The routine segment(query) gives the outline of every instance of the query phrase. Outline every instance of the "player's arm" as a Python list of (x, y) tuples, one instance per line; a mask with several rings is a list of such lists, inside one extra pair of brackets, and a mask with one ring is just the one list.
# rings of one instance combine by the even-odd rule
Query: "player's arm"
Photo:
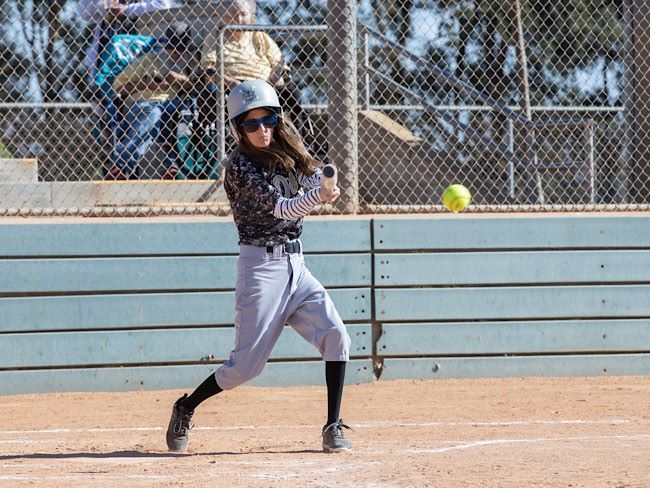
[(335, 186), (332, 188), (327, 188), (323, 185), (309, 190), (302, 195), (292, 198), (286, 198), (280, 197), (276, 204), (274, 211), (274, 216), (286, 220), (293, 220), (308, 215), (314, 207), (320, 203), (332, 201), (336, 200), (340, 194), (340, 189)]
[(257, 211), (267, 211), (271, 213), (277, 218), (284, 220), (294, 220), (308, 215), (315, 206), (322, 202), (334, 200), (340, 192), (330, 192), (321, 186), (309, 190), (303, 194), (292, 198), (285, 198), (273, 185), (269, 184), (261, 174), (253, 168), (252, 164), (244, 159), (240, 158), (230, 165), (226, 174), (228, 184), (237, 188), (239, 192), (238, 204), (253, 207)]
[(311, 176), (307, 176), (301, 172), (298, 172), (297, 180), (300, 186), (304, 188), (315, 188), (319, 187), (322, 183), (322, 173), (320, 169), (317, 169)]
[(308, 214), (320, 201), (318, 188), (310, 190), (304, 194), (293, 198), (286, 198), (257, 171), (252, 164), (240, 156), (232, 160), (226, 172), (226, 184), (237, 193), (236, 204), (255, 212), (267, 212), (272, 214), (277, 218), (285, 220), (295, 220)]
[(280, 197), (276, 203), (273, 213), (275, 217), (285, 220), (294, 220), (308, 215), (315, 206), (321, 203), (320, 188), (314, 188), (301, 195), (291, 198)]
[(338, 172), (336, 167), (332, 164), (325, 164), (322, 169), (317, 169), (310, 177), (302, 173), (298, 173), (297, 180), (300, 186), (304, 188), (316, 188), (321, 186), (325, 186), (330, 189), (338, 184)]
[[(340, 194), (340, 190), (336, 185), (336, 180), (329, 179), (323, 176), (321, 170), (317, 170), (313, 175), (309, 177), (299, 172), (297, 180), (300, 185), (307, 188), (312, 187), (309, 191), (302, 195), (289, 199), (281, 197), (276, 204), (274, 214), (277, 218), (281, 218), (287, 220), (293, 220), (308, 215), (315, 206), (322, 202), (334, 201)], [(332, 183), (327, 186), (326, 182)]]

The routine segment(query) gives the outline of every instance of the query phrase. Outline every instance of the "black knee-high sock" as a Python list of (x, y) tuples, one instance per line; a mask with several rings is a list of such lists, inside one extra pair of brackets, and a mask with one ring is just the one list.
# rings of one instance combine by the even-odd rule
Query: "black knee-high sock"
[(344, 383), (346, 362), (342, 361), (326, 361), (326, 378), (328, 401), (328, 415), (327, 426), (338, 420), (339, 416)]
[(205, 400), (223, 391), (219, 386), (216, 381), (214, 374), (211, 374), (204, 382), (200, 384), (192, 394), (181, 403), (186, 408), (193, 411), (197, 406)]

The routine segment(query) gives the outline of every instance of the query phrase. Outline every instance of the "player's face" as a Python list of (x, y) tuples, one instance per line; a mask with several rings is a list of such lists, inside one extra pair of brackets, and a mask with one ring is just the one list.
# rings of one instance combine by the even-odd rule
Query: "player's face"
[(273, 131), (279, 121), (279, 116), (269, 110), (262, 108), (259, 108), (249, 111), (241, 125), (241, 131), (243, 134), (253, 146), (260, 149), (264, 149), (269, 147), (273, 138)]

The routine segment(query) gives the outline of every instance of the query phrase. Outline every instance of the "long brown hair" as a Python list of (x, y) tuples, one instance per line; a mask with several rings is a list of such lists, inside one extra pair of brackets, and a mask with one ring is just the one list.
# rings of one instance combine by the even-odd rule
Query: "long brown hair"
[[(235, 118), (236, 127), (240, 134), (239, 145), (239, 152), (255, 162), (262, 164), (271, 171), (280, 166), (289, 171), (296, 170), (306, 175), (311, 176), (319, 165), (318, 161), (308, 153), (304, 145), (302, 138), (293, 124), (285, 116), (280, 114), (280, 120), (278, 126), (273, 129), (273, 137), (269, 147), (261, 149), (252, 145), (240, 127), (248, 112), (246, 112)], [(273, 108), (263, 107), (270, 112), (277, 113)]]

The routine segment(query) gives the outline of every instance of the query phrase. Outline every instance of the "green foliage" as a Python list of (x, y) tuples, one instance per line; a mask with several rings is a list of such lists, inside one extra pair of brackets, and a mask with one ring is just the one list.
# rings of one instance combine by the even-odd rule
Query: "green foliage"
[(613, 50), (619, 57), (621, 53), (623, 29), (619, 18), (620, 16), (616, 4), (609, 0), (573, 0), (560, 2), (556, 0), (532, 0), (524, 3), (524, 25), (527, 40), (530, 44), (531, 49), (539, 49), (546, 66), (562, 74), (566, 74), (571, 70), (589, 65), (598, 57)]
[[(607, 94), (589, 94), (585, 86), (576, 88), (573, 78), (578, 71), (601, 64), (606, 71), (613, 63), (622, 63), (624, 26), (622, 18), (621, 3), (614, 0), (521, 0), (524, 41), (527, 55), (531, 101), (536, 104), (573, 102), (592, 104), (591, 97), (607, 99)], [(433, 3), (456, 22), (446, 33), (450, 48), (455, 51), (456, 75), (493, 97), (509, 103), (518, 99), (514, 59), (508, 59), (514, 52), (513, 34), (516, 28), (513, 2), (485, 1), (469, 1), (455, 2), (439, 0)], [(620, 86), (615, 91), (620, 93)]]
[[(80, 70), (87, 43), (78, 23), (64, 14), (64, 8), (75, 9), (77, 5), (77, 0), (28, 0), (24, 1), (12, 0), (0, 3), (0, 79), (3, 83), (0, 90), (3, 100), (20, 101), (27, 99), (38, 99), (42, 98), (46, 101), (71, 101), (82, 96), (87, 87), (85, 80), (75, 75)], [(30, 85), (31, 91), (17, 89), (28, 77), (38, 81), (38, 86)], [(10, 78), (9, 84), (3, 82)]]
[(5, 158), (9, 159), (13, 158), (13, 156), (6, 148), (3, 142), (1, 140), (0, 143), (0, 158)]

